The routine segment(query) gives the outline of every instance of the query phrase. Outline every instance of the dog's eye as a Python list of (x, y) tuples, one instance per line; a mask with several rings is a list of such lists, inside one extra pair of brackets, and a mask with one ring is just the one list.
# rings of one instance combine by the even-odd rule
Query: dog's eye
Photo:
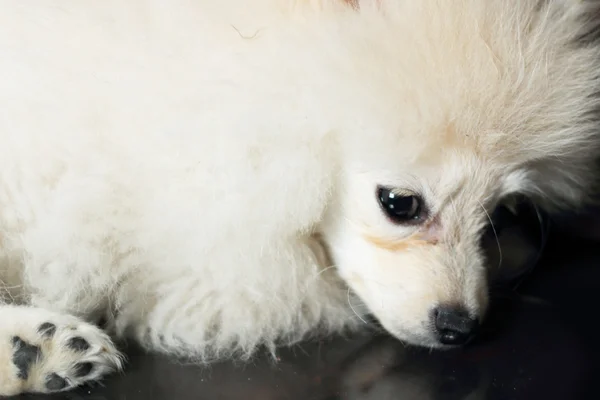
[(421, 199), (417, 196), (413, 194), (400, 192), (385, 188), (379, 188), (377, 193), (379, 202), (386, 215), (394, 222), (400, 224), (404, 223), (417, 222), (421, 217), (422, 212)]

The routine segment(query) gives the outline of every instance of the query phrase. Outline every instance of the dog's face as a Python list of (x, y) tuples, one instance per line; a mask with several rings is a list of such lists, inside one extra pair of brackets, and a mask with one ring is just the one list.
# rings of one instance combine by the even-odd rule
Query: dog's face
[[(463, 8), (437, 1), (408, 2), (404, 10), (384, 16), (388, 37), (398, 37), (396, 50), (382, 38), (383, 28), (362, 33), (361, 46), (347, 48), (347, 73), (362, 77), (355, 84), (359, 106), (352, 109), (352, 131), (346, 137), (343, 170), (322, 228), (325, 242), (342, 278), (390, 333), (411, 343), (433, 347), (460, 345), (468, 341), (484, 317), (488, 301), (487, 275), (480, 238), (496, 205), (509, 195), (526, 194), (545, 206), (579, 203), (583, 199), (597, 142), (589, 119), (594, 106), (589, 100), (598, 88), (596, 69), (597, 52), (575, 45), (571, 31), (580, 28), (556, 2), (520, 1), (490, 1), (464, 1)], [(411, 30), (395, 27), (409, 25)]]
[(485, 313), (488, 300), (486, 273), (480, 244), (482, 232), (489, 222), (489, 215), (509, 186), (514, 175), (488, 165), (469, 150), (442, 152), (433, 159), (420, 157), (395, 170), (381, 169), (364, 172), (356, 171), (349, 175), (346, 188), (338, 197), (326, 234), (327, 243), (341, 275), (388, 331), (397, 336), (410, 342), (433, 347), (461, 344), (470, 338)]

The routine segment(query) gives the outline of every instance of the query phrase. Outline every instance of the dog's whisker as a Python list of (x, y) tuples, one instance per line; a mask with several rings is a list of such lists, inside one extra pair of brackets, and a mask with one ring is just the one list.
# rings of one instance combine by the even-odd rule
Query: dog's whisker
[(325, 268), (320, 270), (320, 271), (315, 274), (310, 278), (313, 282), (321, 275), (327, 271), (331, 270), (336, 268), (335, 265), (331, 265), (331, 266)]
[(458, 210), (454, 201), (453, 197), (451, 195), (449, 198), (449, 202), (451, 206), (452, 212), (455, 214), (453, 215), (458, 215)]
[(366, 281), (371, 282), (380, 286), (383, 288), (391, 288), (394, 286), (392, 285), (383, 283), (379, 281), (368, 278), (366, 278), (362, 277), (362, 279)]
[(308, 290), (317, 282), (319, 277), (324, 273), (329, 270), (336, 268), (335, 265), (333, 265), (322, 269), (308, 279), (308, 281), (304, 288), (305, 293), (303, 297), (301, 298), (300, 302), (303, 303), (308, 295)]
[(353, 306), (351, 302), (350, 293), (350, 288), (348, 288), (347, 291), (347, 300), (348, 304), (355, 315), (365, 324), (367, 324), (367, 323), (357, 312)]
[(478, 203), (484, 212), (490, 223), (497, 245), (499, 254), (499, 258), (498, 267), (499, 269), (501, 267), (503, 259), (502, 250), (498, 235), (492, 219), (491, 217), (483, 205), (478, 199), (477, 201)]

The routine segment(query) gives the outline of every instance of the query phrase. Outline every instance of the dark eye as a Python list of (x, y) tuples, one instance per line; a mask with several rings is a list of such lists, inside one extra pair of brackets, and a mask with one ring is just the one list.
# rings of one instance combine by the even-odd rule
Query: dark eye
[(383, 210), (392, 221), (399, 224), (406, 223), (417, 222), (421, 219), (422, 213), (422, 200), (417, 196), (412, 194), (385, 188), (379, 188), (377, 193), (379, 202)]

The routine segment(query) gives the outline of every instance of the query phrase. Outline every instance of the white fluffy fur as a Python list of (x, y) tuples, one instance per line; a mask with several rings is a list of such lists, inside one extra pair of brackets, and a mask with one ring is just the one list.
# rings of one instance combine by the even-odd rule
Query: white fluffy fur
[[(577, 37), (590, 28), (583, 17), (587, 4), (575, 1), (503, 0), (391, 0), (347, 2), (270, 0), (2, 0), (0, 18), (0, 272), (8, 300), (87, 319), (109, 316), (116, 335), (129, 335), (151, 349), (196, 356), (202, 360), (238, 353), (249, 355), (259, 346), (296, 341), (315, 331), (328, 333), (362, 325), (362, 315), (370, 311), (396, 337), (418, 345), (437, 346), (429, 322), (430, 309), (439, 304), (460, 304), (480, 318), (485, 313), (488, 287), (478, 240), (488, 212), (507, 194), (526, 193), (548, 208), (580, 205), (586, 198), (598, 143), (596, 119), (599, 47), (577, 43)], [(426, 227), (392, 225), (379, 209), (374, 190), (381, 184), (419, 192), (432, 215)]]

